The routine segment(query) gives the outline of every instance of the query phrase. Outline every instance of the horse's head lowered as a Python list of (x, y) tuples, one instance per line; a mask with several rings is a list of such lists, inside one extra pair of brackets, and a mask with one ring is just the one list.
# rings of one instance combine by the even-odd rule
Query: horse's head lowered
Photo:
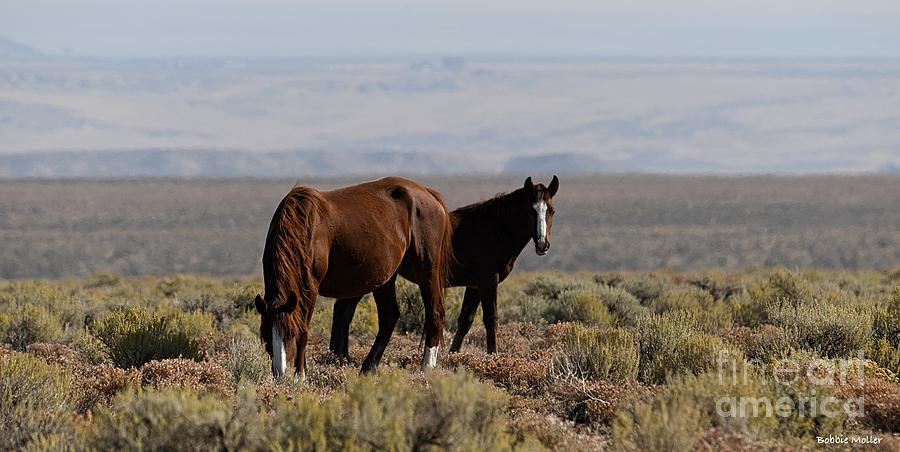
[(551, 245), (550, 240), (550, 236), (552, 225), (552, 221), (555, 211), (553, 204), (553, 198), (557, 192), (559, 185), (559, 180), (555, 174), (548, 187), (541, 184), (534, 185), (530, 176), (525, 180), (523, 188), (525, 194), (526, 200), (529, 204), (529, 226), (533, 234), (533, 238), (535, 246), (535, 250), (537, 254), (543, 256), (549, 251)]
[(265, 344), (265, 348), (272, 360), (272, 370), (275, 377), (282, 377), (288, 367), (296, 367), (297, 353), (297, 346), (294, 316), (296, 316), (297, 296), (295, 292), (291, 291), (286, 300), (277, 306), (275, 301), (268, 303), (258, 294), (256, 298), (255, 307), (261, 316), (260, 335)]

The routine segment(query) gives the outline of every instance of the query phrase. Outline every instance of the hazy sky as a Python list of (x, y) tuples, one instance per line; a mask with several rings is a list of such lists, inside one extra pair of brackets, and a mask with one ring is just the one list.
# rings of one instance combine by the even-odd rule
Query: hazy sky
[(0, 35), (48, 52), (112, 57), (267, 56), (403, 57), (425, 55), (506, 56), (687, 56), (736, 57), (784, 56), (829, 57), (900, 57), (900, 0), (675, 0), (597, 1), (463, 0), (422, 2), (385, 0), (282, 1), (276, 0), (207, 0), (199, 1), (159, 0), (0, 0)]

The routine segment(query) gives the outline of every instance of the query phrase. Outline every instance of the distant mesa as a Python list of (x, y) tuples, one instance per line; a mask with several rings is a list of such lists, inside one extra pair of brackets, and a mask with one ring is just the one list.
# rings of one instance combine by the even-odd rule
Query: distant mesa
[(0, 59), (33, 59), (42, 57), (43, 55), (35, 50), (27, 46), (9, 39), (0, 36)]
[(881, 166), (879, 172), (883, 173), (894, 174), (900, 174), (900, 163), (888, 163)]

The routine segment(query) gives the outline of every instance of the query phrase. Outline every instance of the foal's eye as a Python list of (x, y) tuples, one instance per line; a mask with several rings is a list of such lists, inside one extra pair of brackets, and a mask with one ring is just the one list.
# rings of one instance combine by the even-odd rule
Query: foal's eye
[(548, 214), (552, 216), (553, 215), (555, 214), (555, 209), (551, 207), (548, 210)]

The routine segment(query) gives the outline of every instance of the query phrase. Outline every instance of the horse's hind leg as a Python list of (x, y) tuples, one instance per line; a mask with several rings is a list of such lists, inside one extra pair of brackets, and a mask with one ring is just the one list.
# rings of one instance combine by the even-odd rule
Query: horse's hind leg
[(425, 347), (421, 366), (422, 370), (428, 370), (437, 366), (439, 346), (442, 341), (444, 318), (445, 313), (443, 303), (443, 291), (441, 287), (432, 288), (430, 284), (420, 284), (420, 289), (425, 307)]
[(331, 331), (330, 346), (330, 350), (338, 356), (349, 360), (349, 329), (357, 306), (362, 297), (349, 298), (339, 299), (335, 301), (333, 311), (333, 319)]
[(399, 307), (397, 303), (395, 285), (396, 273), (387, 283), (373, 292), (377, 308), (379, 326), (377, 335), (374, 343), (362, 366), (361, 372), (366, 373), (374, 371), (380, 362), (385, 349), (390, 339), (400, 315)]
[(479, 304), (478, 289), (474, 287), (466, 287), (464, 298), (458, 320), (457, 330), (450, 348), (450, 352), (454, 353), (459, 351), (465, 337), (469, 331), (474, 320), (477, 309)]

